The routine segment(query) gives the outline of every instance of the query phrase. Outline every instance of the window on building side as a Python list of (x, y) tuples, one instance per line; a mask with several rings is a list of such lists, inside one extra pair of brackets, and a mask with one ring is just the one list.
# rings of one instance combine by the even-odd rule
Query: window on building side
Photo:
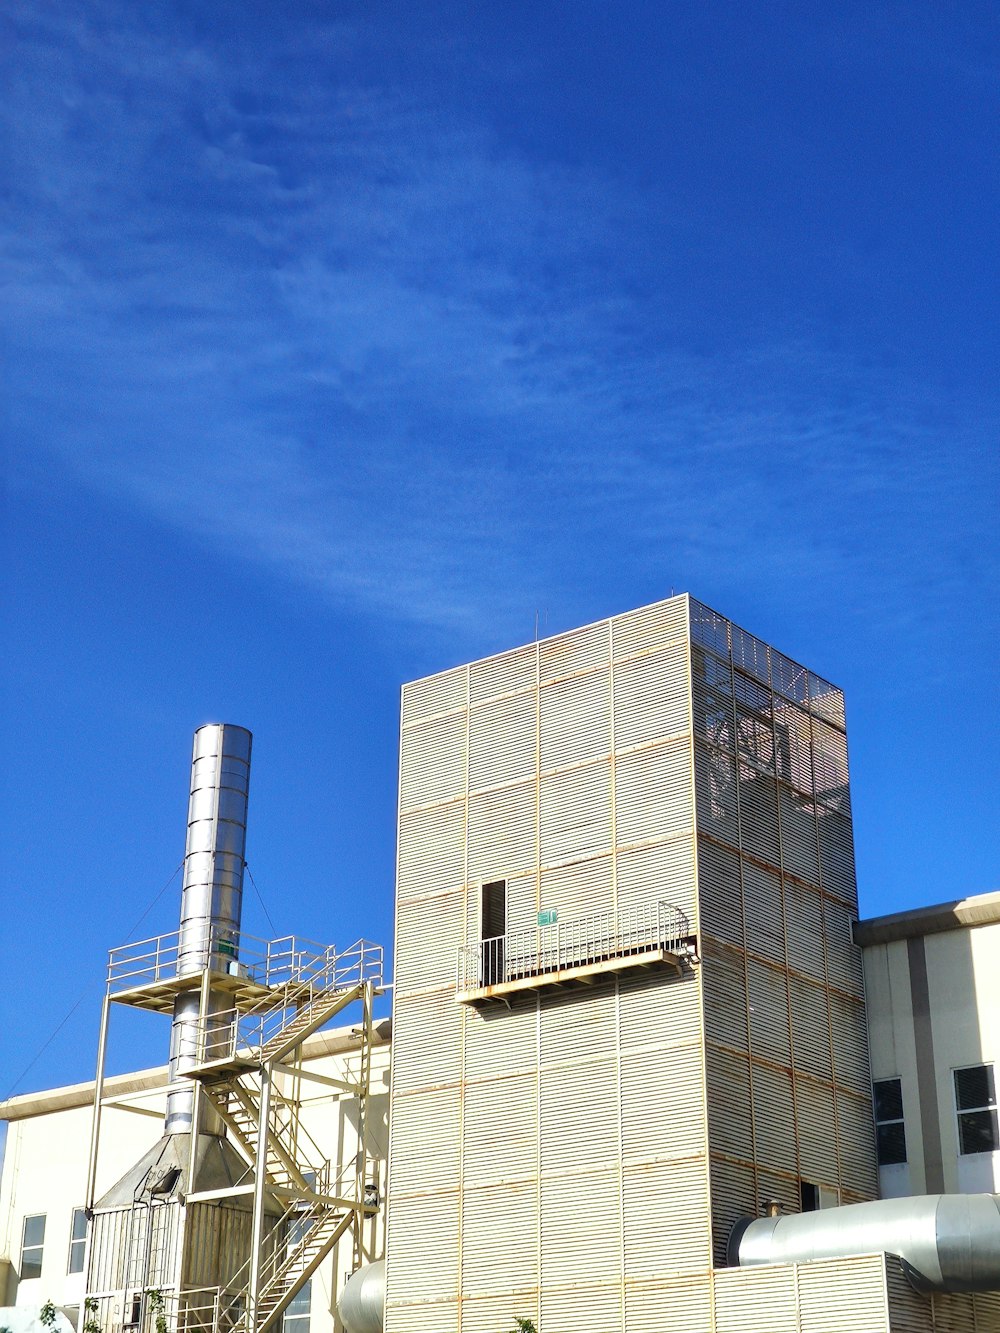
[(894, 1078), (873, 1082), (873, 1094), (877, 1141), (877, 1159), (880, 1166), (896, 1165), (907, 1162), (906, 1141), (900, 1078)]
[(1000, 1145), (993, 1065), (979, 1065), (954, 1070), (955, 1090), (960, 1154), (965, 1155), (996, 1151)]
[(21, 1280), (41, 1277), (46, 1218), (45, 1214), (25, 1216), (23, 1224), (21, 1254), (20, 1275)]
[(291, 1301), (283, 1316), (283, 1333), (309, 1333), (311, 1294), (311, 1281), (310, 1279)]
[(72, 1209), (71, 1234), (67, 1272), (71, 1274), (82, 1272), (84, 1268), (86, 1233), (86, 1214), (83, 1208)]

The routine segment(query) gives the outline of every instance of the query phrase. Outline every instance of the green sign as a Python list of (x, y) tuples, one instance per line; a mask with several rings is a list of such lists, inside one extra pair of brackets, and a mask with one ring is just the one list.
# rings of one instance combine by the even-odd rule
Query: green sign
[(553, 925), (557, 923), (558, 917), (557, 909), (547, 909), (537, 913), (537, 922), (539, 927)]

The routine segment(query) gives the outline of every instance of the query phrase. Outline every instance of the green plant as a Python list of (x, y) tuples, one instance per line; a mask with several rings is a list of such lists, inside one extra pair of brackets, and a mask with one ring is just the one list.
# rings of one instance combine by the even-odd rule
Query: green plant
[(99, 1306), (98, 1300), (93, 1297), (86, 1297), (84, 1303), (84, 1309), (87, 1316), (82, 1326), (82, 1333), (103, 1333), (102, 1325), (96, 1316)]
[(165, 1301), (161, 1289), (147, 1289), (147, 1296), (149, 1307), (153, 1313), (155, 1333), (168, 1333), (168, 1328), (165, 1307)]
[(57, 1311), (55, 1305), (51, 1300), (47, 1300), (42, 1306), (39, 1313), (40, 1320), (45, 1327), (51, 1330), (55, 1327), (57, 1316)]
[(537, 1333), (536, 1327), (533, 1321), (526, 1317), (515, 1316), (515, 1329), (510, 1333)]

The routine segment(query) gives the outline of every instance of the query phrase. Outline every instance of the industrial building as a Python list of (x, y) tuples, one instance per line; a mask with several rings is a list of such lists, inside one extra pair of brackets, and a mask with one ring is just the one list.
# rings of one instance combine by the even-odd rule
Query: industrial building
[[(245, 940), (238, 914), (249, 734), (235, 727), (197, 734), (181, 928), (175, 940), (112, 952), (106, 1013), (121, 1003), (170, 1014), (173, 1036), (168, 1071), (15, 1099), (0, 1199), (0, 1242), (9, 1264), (8, 1299), (25, 1311), (51, 1297), (88, 1333), (163, 1333), (163, 1327), (253, 1333), (281, 1323), (361, 1333), (505, 1333), (521, 1317), (545, 1333), (685, 1333), (1000, 1330), (1000, 1215), (996, 1202), (995, 983), (1000, 895), (858, 924), (843, 694), (833, 685), (685, 595), (406, 685), (402, 699), (396, 927), (387, 1177), (385, 1171), (386, 1030), (372, 1022), (372, 997), (384, 985), (377, 948), (361, 942), (347, 950)], [(167, 1127), (125, 1112), (152, 1099)], [(354, 1005), (354, 1027), (329, 1030)]]

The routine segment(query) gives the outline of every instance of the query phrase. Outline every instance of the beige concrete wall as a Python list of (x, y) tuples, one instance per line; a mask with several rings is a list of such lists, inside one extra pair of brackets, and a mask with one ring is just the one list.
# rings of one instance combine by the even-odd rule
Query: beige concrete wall
[[(967, 926), (957, 922), (950, 929), (937, 928), (930, 933), (865, 945), (864, 956), (873, 1079), (901, 1078), (908, 1157), (906, 1172), (882, 1169), (886, 1193), (963, 1192), (1000, 1191), (1000, 1153), (960, 1155), (952, 1071), (963, 1066), (991, 1063), (1000, 1084), (1000, 921)], [(905, 1178), (906, 1190), (896, 1187)]]

